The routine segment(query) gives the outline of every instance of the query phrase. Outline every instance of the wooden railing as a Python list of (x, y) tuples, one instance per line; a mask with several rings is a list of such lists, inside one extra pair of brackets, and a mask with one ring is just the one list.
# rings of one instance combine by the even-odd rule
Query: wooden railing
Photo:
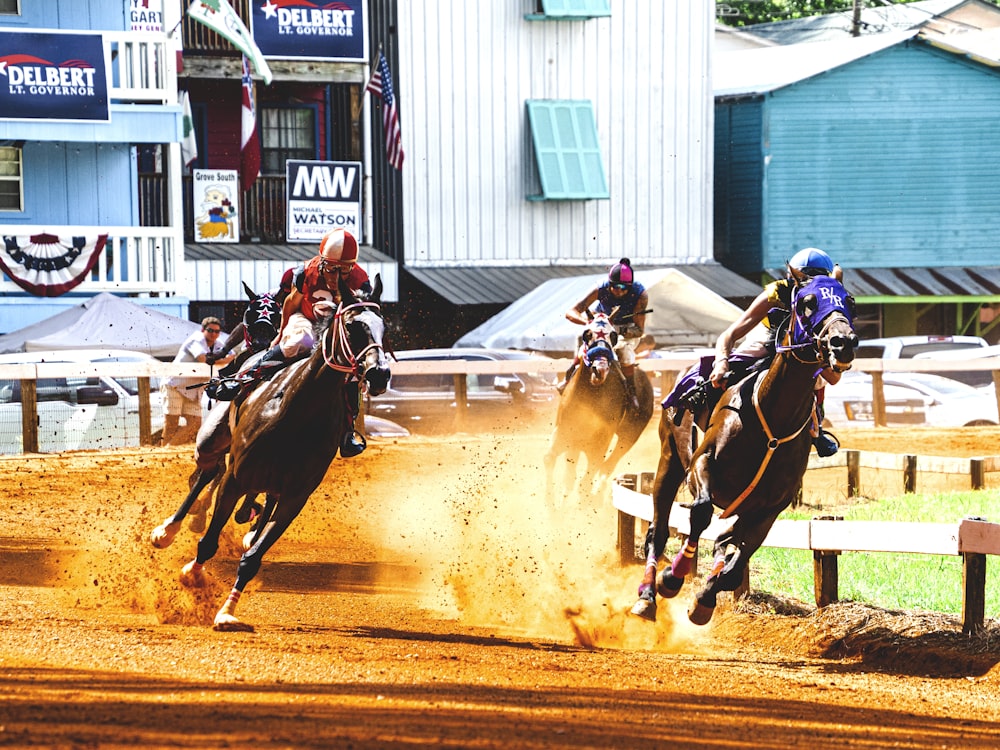
[[(107, 246), (98, 256), (96, 264), (74, 291), (95, 294), (103, 292), (136, 294), (155, 293), (171, 296), (181, 293), (183, 282), (183, 246), (181, 230), (167, 227), (60, 226), (46, 225), (5, 225), (0, 228), (1, 235), (22, 237), (40, 234), (51, 234), (61, 237), (108, 235)], [(21, 288), (5, 275), (0, 278), (0, 292), (22, 292)]]
[[(280, 244), (286, 242), (286, 178), (282, 176), (260, 176), (248, 191), (241, 193), (240, 202), (240, 239), (244, 242), (259, 242), (267, 244)], [(168, 216), (166, 179), (164, 175), (154, 174), (144, 174), (139, 176), (139, 207), (142, 226), (155, 226), (165, 224)], [(182, 191), (185, 242), (197, 242), (194, 233), (194, 212), (192, 184), (192, 177), (184, 177)]]
[(161, 35), (147, 34), (136, 32), (118, 32), (104, 31), (103, 36), (105, 45), (109, 48), (111, 64), (111, 87), (108, 95), (113, 102), (135, 103), (178, 104), (177, 79), (173, 71), (173, 52)]
[[(184, 50), (190, 53), (214, 52), (234, 55), (239, 54), (229, 41), (221, 37), (201, 23), (193, 19), (185, 13), (182, 22), (182, 35)], [(248, 29), (251, 25), (250, 18), (251, 14), (250, 5), (250, 0), (229, 0), (229, 4), (240, 17)], [(185, 0), (185, 6), (191, 4)]]

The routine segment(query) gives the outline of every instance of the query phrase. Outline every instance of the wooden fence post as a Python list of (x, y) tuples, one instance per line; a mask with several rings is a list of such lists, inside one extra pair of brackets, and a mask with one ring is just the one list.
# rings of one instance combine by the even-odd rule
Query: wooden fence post
[(815, 550), (813, 554), (814, 562), (814, 594), (817, 607), (822, 608), (839, 600), (838, 588), (839, 582), (838, 577), (839, 573), (838, 560), (839, 552)]
[(904, 455), (903, 459), (904, 465), (903, 467), (904, 493), (915, 493), (917, 482), (917, 456), (913, 455)]
[(139, 442), (141, 446), (147, 446), (152, 445), (151, 406), (151, 386), (149, 377), (138, 377), (138, 384), (139, 414), (138, 416), (139, 426)]
[[(635, 531), (635, 517), (619, 509), (618, 514), (618, 521), (617, 540), (619, 552), (619, 561), (622, 566), (626, 566), (635, 562), (635, 545), (634, 541)], [(637, 490), (637, 475), (629, 473), (620, 475), (616, 480), (620, 486), (633, 490)]]
[(21, 380), (22, 418), (22, 450), (26, 453), (39, 453), (37, 398), (37, 381), (33, 380)]
[(963, 553), (963, 598), (962, 605), (963, 627), (963, 634), (970, 635), (978, 634), (984, 629), (985, 607), (986, 563), (986, 554)]
[(860, 450), (846, 450), (847, 478), (848, 485), (847, 490), (847, 497), (851, 498), (859, 496), (860, 490)]
[(981, 458), (974, 458), (970, 460), (970, 470), (971, 490), (977, 490), (985, 489), (985, 461)]

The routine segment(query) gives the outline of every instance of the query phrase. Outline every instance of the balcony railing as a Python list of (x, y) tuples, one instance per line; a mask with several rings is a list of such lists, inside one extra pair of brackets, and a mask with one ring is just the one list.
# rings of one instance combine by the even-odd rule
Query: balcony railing
[[(0, 228), (0, 235), (21, 237), (42, 234), (50, 234), (62, 237), (108, 235), (106, 247), (100, 254), (94, 267), (73, 291), (97, 294), (101, 292), (119, 293), (175, 295), (182, 291), (183, 277), (183, 242), (181, 230), (163, 226), (151, 227), (64, 226), (5, 225)], [(0, 292), (24, 292), (8, 277), (3, 274), (0, 278)]]
[(178, 104), (176, 75), (171, 74), (174, 52), (161, 35), (132, 32), (117, 32), (105, 31), (103, 34), (105, 45), (110, 47), (110, 57), (112, 61), (110, 99), (116, 102), (130, 102), (164, 104)]
[[(249, 191), (240, 194), (240, 241), (245, 242), (259, 242), (267, 244), (283, 244), (286, 240), (286, 181), (284, 176), (262, 176), (257, 179)], [(143, 226), (161, 226), (167, 222), (166, 180), (163, 175), (140, 175), (140, 215)], [(195, 243), (192, 177), (185, 177), (183, 183), (184, 241)]]
[[(191, 18), (185, 12), (182, 24), (182, 36), (184, 48), (188, 53), (227, 53), (234, 56), (237, 52), (231, 43), (223, 38), (203, 24)], [(251, 17), (250, 0), (230, 0), (230, 5), (249, 29), (251, 24), (250, 17)]]

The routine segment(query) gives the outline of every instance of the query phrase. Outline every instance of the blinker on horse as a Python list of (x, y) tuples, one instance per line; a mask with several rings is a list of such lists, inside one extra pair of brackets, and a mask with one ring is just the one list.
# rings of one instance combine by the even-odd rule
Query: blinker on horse
[[(216, 492), (215, 504), (208, 529), (198, 544), (197, 557), (182, 568), (181, 581), (188, 586), (201, 586), (207, 583), (202, 566), (217, 553), (220, 535), (240, 496), (265, 492), (267, 499), (256, 529), (240, 561), (233, 590), (213, 621), (215, 629), (253, 631), (253, 627), (236, 619), (235, 610), (243, 590), (260, 569), (263, 556), (291, 524), (323, 478), (347, 431), (353, 429), (347, 398), (346, 379), (356, 376), (374, 396), (385, 391), (391, 375), (383, 346), (384, 324), (378, 305), (383, 286), (378, 275), (370, 298), (356, 298), (344, 283), (340, 284), (341, 303), (333, 315), (317, 323), (317, 345), (307, 358), (296, 361), (259, 386), (241, 402), (233, 402), (231, 458)], [(179, 529), (182, 509), (150, 534), (154, 547), (168, 547)]]
[[(792, 502), (805, 472), (811, 446), (810, 427), (814, 418), (816, 377), (827, 367), (842, 371), (850, 367), (858, 341), (853, 327), (854, 301), (837, 279), (821, 276), (802, 282), (793, 289), (790, 323), (768, 368), (727, 387), (707, 421), (704, 436), (699, 444), (695, 424), (706, 415), (687, 413), (675, 424), (673, 407), (663, 409), (659, 429), (662, 451), (653, 487), (654, 517), (646, 536), (646, 567), (632, 613), (650, 621), (656, 618), (656, 596), (676, 597), (690, 569), (702, 534), (713, 518), (713, 505), (723, 510), (721, 518), (736, 518), (730, 529), (716, 539), (713, 566), (688, 615), (693, 622), (704, 625), (710, 620), (720, 591), (733, 591), (742, 583), (750, 558), (761, 545), (778, 515)], [(690, 513), (690, 534), (670, 565), (657, 575), (657, 566), (668, 538), (670, 513), (677, 491), (685, 480), (694, 500)]]

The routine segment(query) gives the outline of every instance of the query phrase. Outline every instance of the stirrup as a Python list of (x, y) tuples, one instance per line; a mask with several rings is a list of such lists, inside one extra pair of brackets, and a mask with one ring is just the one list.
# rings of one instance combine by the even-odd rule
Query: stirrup
[(356, 456), (363, 452), (367, 446), (366, 440), (363, 435), (352, 429), (344, 435), (341, 441), (340, 448), (340, 454), (342, 458), (351, 458)]
[(818, 434), (812, 440), (813, 445), (816, 449), (817, 455), (822, 458), (828, 457), (837, 453), (840, 447), (838, 439), (833, 435), (824, 431), (820, 428)]

